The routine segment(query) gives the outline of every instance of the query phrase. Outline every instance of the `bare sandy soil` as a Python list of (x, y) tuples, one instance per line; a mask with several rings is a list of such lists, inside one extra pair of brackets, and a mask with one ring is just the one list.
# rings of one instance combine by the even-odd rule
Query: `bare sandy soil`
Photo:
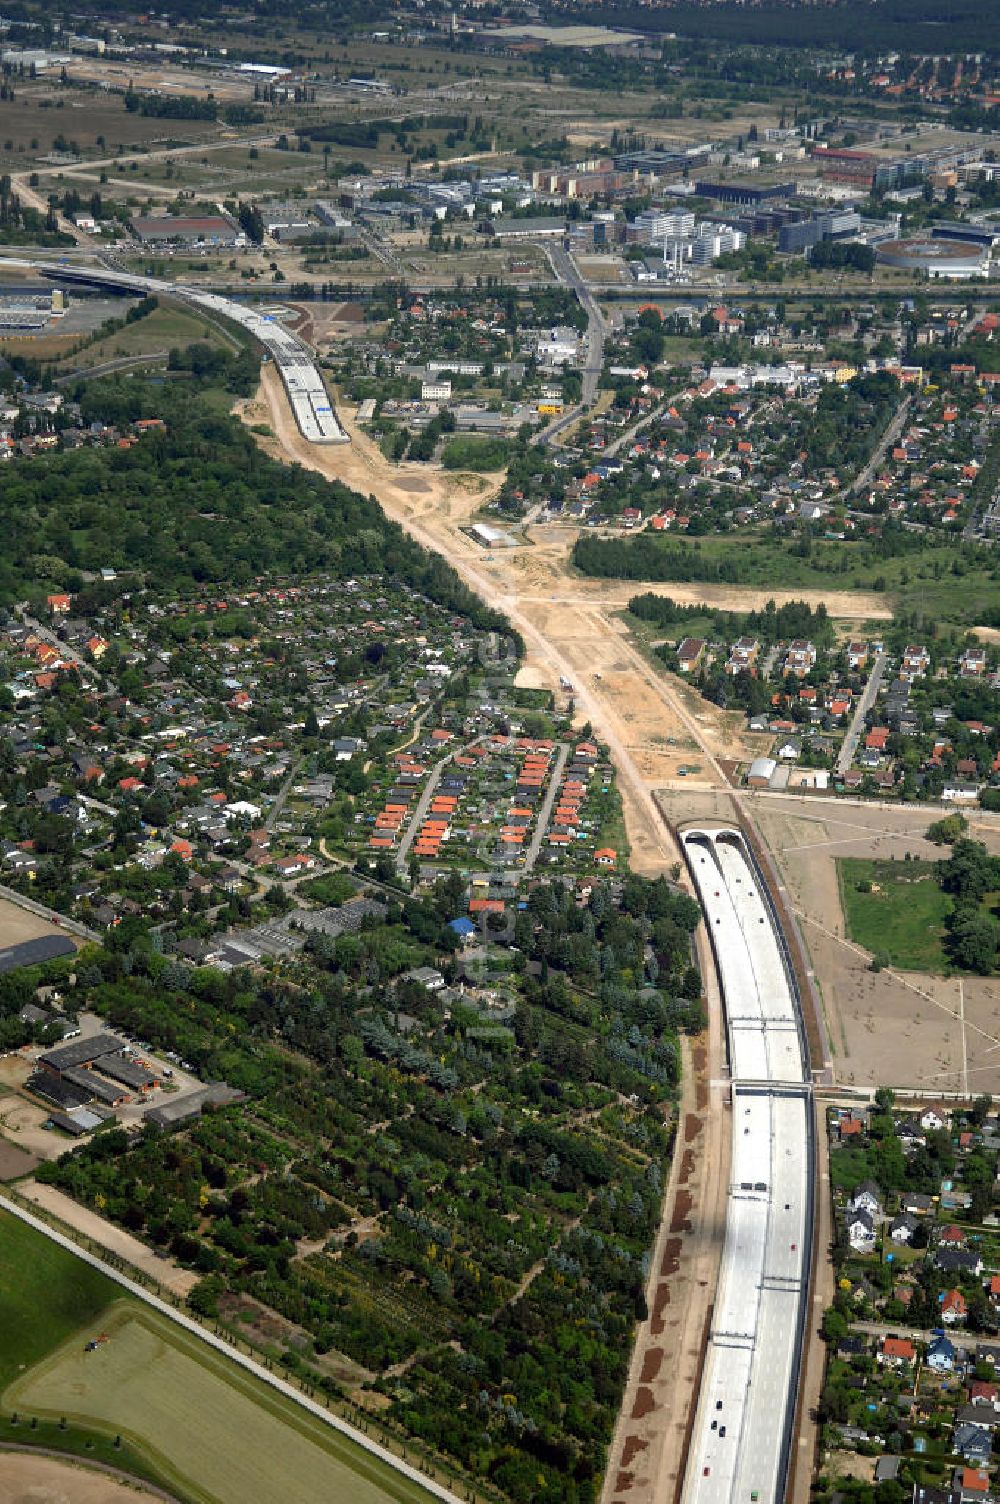
[[(907, 852), (922, 859), (937, 860), (942, 851), (923, 838), (932, 817), (925, 810), (833, 805), (827, 809), (815, 799), (799, 810), (789, 801), (754, 799), (754, 813), (786, 882), (789, 900), (800, 921), (822, 997), (838, 1083), (871, 1087), (883, 1083), (929, 1091), (1000, 1091), (1000, 979), (944, 977), (888, 969), (876, 974), (869, 970), (870, 954), (846, 938), (837, 880), (836, 857), (903, 858)], [(1000, 852), (1000, 833), (993, 824), (972, 817), (970, 833)]]
[(44, 935), (64, 933), (44, 918), (31, 913), (7, 899), (0, 898), (0, 948), (6, 948)]
[(28, 1201), (49, 1211), (61, 1221), (142, 1271), (166, 1289), (185, 1297), (197, 1281), (197, 1276), (176, 1266), (168, 1259), (158, 1259), (150, 1249), (129, 1234), (73, 1200), (54, 1187), (27, 1180), (18, 1189)]
[[(39, 1157), (30, 1153), (0, 1135), (0, 1182), (12, 1181), (32, 1173), (40, 1161)], [(4, 1106), (4, 1097), (0, 1095), (0, 1113)]]
[[(236, 407), (248, 425), (266, 423), (274, 436), (258, 440), (275, 457), (291, 459), (378, 498), (385, 511), (428, 548), (443, 554), (481, 597), (504, 612), (524, 638), (527, 654), (521, 682), (558, 691), (561, 678), (570, 681), (578, 725), (588, 722), (609, 747), (618, 769), (634, 868), (655, 875), (680, 856), (656, 811), (651, 795), (657, 787), (721, 787), (727, 784), (721, 761), (756, 755), (758, 745), (744, 735), (737, 721), (692, 697), (680, 681), (648, 663), (627, 637), (617, 615), (644, 583), (584, 580), (571, 573), (566, 562), (576, 531), (569, 527), (529, 532), (530, 545), (489, 554), (460, 531), (493, 495), (503, 477), (454, 475), (416, 464), (390, 465), (369, 438), (358, 430), (344, 403), (339, 411), (353, 442), (348, 446), (313, 446), (303, 440), (290, 414), (277, 371), (265, 368), (257, 397)], [(763, 604), (770, 592), (668, 587), (674, 598), (745, 608)], [(853, 592), (825, 597), (829, 612), (853, 617), (878, 614), (886, 608), (880, 597)], [(649, 587), (668, 594), (667, 585)]]
[[(250, 100), (254, 81), (246, 76), (214, 74), (202, 78), (184, 69), (168, 67), (137, 67), (95, 57), (74, 56), (70, 70), (72, 77), (120, 88), (130, 84), (137, 88), (183, 95), (204, 97), (209, 91), (219, 100)], [(218, 127), (209, 122), (184, 121), (185, 135), (191, 135), (190, 127), (201, 128), (200, 132), (218, 134)], [(168, 122), (164, 122), (163, 134), (168, 135)]]
[(0, 1504), (135, 1504), (138, 1499), (155, 1497), (138, 1484), (132, 1484), (75, 1463), (26, 1453), (0, 1452)]
[(706, 1337), (724, 1237), (731, 1123), (720, 1072), (721, 1002), (703, 933), (699, 937), (711, 1022), (708, 1032), (692, 1045), (685, 1041), (677, 1141), (664, 1201), (664, 1211), (654, 1248), (646, 1298), (650, 1316), (638, 1325), (629, 1376), (609, 1454), (602, 1497), (604, 1504), (655, 1504), (678, 1496), (686, 1460), (689, 1427), (700, 1381)]

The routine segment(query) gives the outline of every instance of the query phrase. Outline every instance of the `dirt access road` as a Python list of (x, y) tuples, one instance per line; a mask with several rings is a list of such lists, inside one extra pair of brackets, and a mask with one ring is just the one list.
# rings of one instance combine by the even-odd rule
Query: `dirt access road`
[(197, 1276), (166, 1259), (158, 1259), (148, 1246), (54, 1187), (29, 1179), (18, 1185), (19, 1194), (35, 1207), (52, 1214), (66, 1227), (84, 1235), (100, 1248), (117, 1256), (152, 1279), (158, 1285), (176, 1295), (186, 1297), (197, 1282)]
[(709, 1027), (695, 1042), (683, 1041), (682, 1095), (678, 1106), (678, 1131), (646, 1293), (649, 1316), (638, 1324), (626, 1387), (610, 1449), (602, 1498), (605, 1504), (657, 1504), (677, 1498), (683, 1476), (725, 1232), (730, 1154), (731, 1117), (721, 1072), (722, 1003), (705, 933), (698, 931), (699, 960), (705, 977)]
[[(296, 462), (377, 498), (383, 509), (425, 547), (445, 556), (475, 593), (506, 615), (525, 640), (526, 656), (521, 682), (559, 691), (560, 678), (572, 683), (577, 723), (589, 722), (608, 747), (617, 767), (634, 870), (654, 876), (679, 859), (679, 853), (652, 800), (655, 788), (725, 788), (724, 760), (754, 756), (760, 749), (744, 734), (737, 717), (727, 716), (688, 693), (680, 682), (649, 664), (630, 640), (619, 616), (631, 595), (646, 589), (735, 608), (763, 604), (767, 592), (584, 580), (572, 574), (567, 561), (575, 534), (573, 529), (547, 529), (536, 544), (487, 553), (460, 530), (478, 515), (499, 486), (501, 475), (481, 477), (444, 473), (419, 464), (391, 465), (340, 406), (339, 413), (352, 441), (349, 446), (314, 446), (302, 438), (292, 416), (276, 369), (265, 366), (258, 397), (236, 408), (248, 425), (268, 424), (273, 436), (260, 438), (262, 447), (276, 457)], [(888, 611), (881, 597), (852, 592), (825, 597), (831, 614), (854, 619)]]
[[(728, 786), (722, 762), (760, 750), (748, 744), (738, 720), (707, 705), (682, 682), (650, 664), (632, 643), (618, 614), (643, 584), (580, 580), (567, 567), (574, 530), (551, 528), (542, 543), (488, 555), (462, 532), (501, 481), (443, 474), (417, 465), (392, 466), (341, 410), (352, 445), (321, 449), (303, 440), (292, 418), (276, 370), (265, 368), (259, 397), (241, 407), (244, 422), (269, 425), (273, 436), (262, 443), (275, 457), (292, 460), (378, 498), (384, 510), (425, 546), (446, 557), (474, 591), (507, 616), (525, 640), (527, 654), (521, 681), (559, 691), (560, 678), (572, 682), (577, 719), (589, 721), (616, 763), (634, 869), (651, 876), (662, 873), (681, 857), (653, 794), (671, 788), (686, 801), (698, 792), (718, 798)], [(624, 1403), (609, 1458), (604, 1491), (605, 1504), (654, 1504), (673, 1495), (680, 1483), (687, 1445), (687, 1422), (700, 1379), (703, 1344), (714, 1296), (725, 1218), (728, 1115), (724, 1107), (721, 1006), (710, 957), (700, 936), (711, 1024), (686, 1071), (679, 1134), (648, 1291), (649, 1318), (639, 1326)], [(649, 586), (679, 598), (744, 609), (764, 604), (765, 592)], [(825, 598), (831, 614), (854, 619), (886, 613), (883, 600), (853, 593)]]

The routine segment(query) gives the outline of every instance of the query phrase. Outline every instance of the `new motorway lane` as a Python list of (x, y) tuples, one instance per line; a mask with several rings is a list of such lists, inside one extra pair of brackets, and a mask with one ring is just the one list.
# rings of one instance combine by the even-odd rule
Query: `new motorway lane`
[(795, 987), (772, 906), (742, 834), (734, 828), (711, 828), (684, 830), (682, 844), (699, 893), (713, 947), (725, 1007), (732, 1091), (732, 1163), (722, 1264), (685, 1478), (683, 1504), (729, 1504), (729, 1500), (779, 1504), (786, 1491), (811, 1258), (812, 1214), (812, 1118), (807, 1061)]
[(150, 295), (166, 295), (224, 317), (241, 327), (254, 338), (278, 369), (298, 426), (304, 438), (318, 444), (347, 444), (350, 440), (335, 412), (321, 373), (309, 348), (292, 332), (271, 316), (232, 299), (213, 293), (152, 277), (111, 270), (106, 267), (46, 261), (26, 261), (5, 258), (9, 264), (30, 267), (58, 281), (80, 282)]

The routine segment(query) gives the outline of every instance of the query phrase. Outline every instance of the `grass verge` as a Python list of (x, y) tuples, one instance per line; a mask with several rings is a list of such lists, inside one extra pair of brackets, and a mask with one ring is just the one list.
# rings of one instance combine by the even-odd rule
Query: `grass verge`
[(945, 924), (951, 909), (951, 899), (938, 887), (932, 862), (899, 862), (840, 857), (837, 862), (841, 900), (848, 937), (874, 954), (881, 952), (899, 969), (942, 974), (949, 968), (944, 946)]

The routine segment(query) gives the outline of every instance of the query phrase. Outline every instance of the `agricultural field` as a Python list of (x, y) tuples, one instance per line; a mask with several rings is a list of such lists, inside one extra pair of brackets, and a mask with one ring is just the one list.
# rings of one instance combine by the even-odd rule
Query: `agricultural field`
[(262, 1504), (291, 1498), (348, 1497), (359, 1504), (416, 1503), (427, 1498), (424, 1490), (359, 1452), (350, 1442), (302, 1414), (206, 1348), (154, 1314), (123, 1301), (105, 1318), (102, 1331), (110, 1340), (89, 1353), (77, 1335), (12, 1386), (8, 1399), (26, 1410), (66, 1416), (82, 1424), (125, 1435), (154, 1461), (160, 1473), (189, 1499), (214, 1504), (241, 1504), (250, 1497)]
[(80, 1342), (81, 1331), (102, 1320), (119, 1293), (111, 1281), (6, 1212), (0, 1211), (0, 1394), (5, 1414), (0, 1426), (0, 1440), (26, 1447), (41, 1447), (115, 1466), (139, 1477), (159, 1482), (159, 1474), (128, 1445), (115, 1445), (113, 1437), (68, 1421), (63, 1415), (51, 1419), (25, 1415), (9, 1405), (5, 1396), (21, 1377), (66, 1342)]
[[(159, 1316), (124, 1297), (108, 1279), (8, 1214), (0, 1212), (0, 1390), (5, 1411), (19, 1414), (19, 1425), (3, 1424), (3, 1437), (95, 1457), (161, 1480), (190, 1504), (318, 1497), (349, 1497), (361, 1504), (418, 1504), (426, 1492), (352, 1446), (349, 1441), (305, 1415)], [(108, 1337), (88, 1353), (86, 1342)], [(203, 1423), (209, 1413), (215, 1419), (211, 1431)], [(115, 1435), (127, 1442), (115, 1447)]]
[(953, 904), (936, 882), (933, 863), (919, 861), (905, 862), (843, 858), (838, 861), (838, 876), (848, 936), (874, 954), (884, 954), (892, 965), (903, 970), (942, 973), (948, 964), (943, 947), (944, 926)]
[(106, 1310), (118, 1293), (112, 1282), (6, 1212), (0, 1211), (0, 1396), (21, 1371), (30, 1368)]

